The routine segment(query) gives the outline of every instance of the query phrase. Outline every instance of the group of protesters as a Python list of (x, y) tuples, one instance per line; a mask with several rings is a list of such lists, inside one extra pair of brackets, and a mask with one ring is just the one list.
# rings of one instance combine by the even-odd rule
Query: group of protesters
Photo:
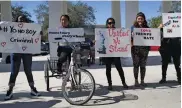
[[(177, 74), (177, 79), (179, 84), (181, 84), (181, 69), (180, 65), (181, 49), (181, 38), (164, 38), (163, 33), (162, 33), (164, 25), (163, 24), (159, 24), (159, 28), (161, 29), (161, 45), (159, 49), (160, 55), (161, 53), (162, 63), (162, 77), (161, 81), (158, 82), (161, 83), (166, 83), (166, 73), (168, 65), (172, 56), (175, 67)], [(15, 85), (16, 78), (18, 74), (21, 62), (21, 58), (23, 60), (24, 68), (28, 81), (29, 85), (31, 89), (31, 95), (36, 96), (40, 96), (40, 94), (36, 89), (34, 86), (34, 81), (31, 68), (32, 66), (32, 54), (23, 54), (15, 53), (11, 55), (11, 71), (9, 83), (9, 88), (6, 95), (5, 100), (8, 100), (12, 98), (13, 94), (13, 88)], [(135, 84), (133, 84), (137, 87), (142, 86), (147, 86), (147, 85), (144, 80), (146, 72), (146, 65), (149, 52), (150, 48), (150, 46), (136, 46), (132, 44), (131, 48), (131, 52), (133, 61), (133, 70), (135, 82)], [(120, 57), (103, 57), (102, 60), (106, 66), (106, 75), (108, 83), (108, 90), (112, 90), (111, 68), (112, 64), (114, 64), (118, 72), (122, 82), (124, 88), (129, 88), (127, 84), (126, 84), (124, 72), (122, 67)], [(131, 28), (131, 35), (132, 33), (131, 43), (133, 43), (133, 38), (134, 34), (133, 32), (134, 28), (149, 28), (144, 13), (140, 12), (136, 15), (136, 20), (135, 20), (133, 25)], [(62, 51), (58, 56), (59, 56), (59, 60), (58, 60), (60, 64), (66, 61), (66, 58), (70, 58), (68, 59), (71, 60), (71, 56), (72, 48), (71, 48), (66, 44), (62, 44), (62, 46), (58, 49)], [(67, 15), (62, 15), (60, 18), (60, 27), (58, 28), (70, 28), (69, 21), (70, 23), (70, 17)], [(89, 54), (90, 54), (91, 62), (94, 63), (95, 61), (95, 42), (92, 42)], [(115, 24), (117, 23), (114, 18), (108, 18), (106, 21), (106, 28), (115, 28)], [(16, 22), (19, 22), (28, 23), (27, 19), (25, 16), (21, 15), (17, 18)], [(139, 70), (140, 69), (141, 77), (141, 81), (139, 84), (138, 80), (138, 76)]]

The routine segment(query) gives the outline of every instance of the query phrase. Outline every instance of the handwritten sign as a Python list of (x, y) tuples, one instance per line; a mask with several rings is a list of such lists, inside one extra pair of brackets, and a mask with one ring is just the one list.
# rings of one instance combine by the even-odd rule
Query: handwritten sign
[(160, 46), (161, 44), (161, 42), (160, 29), (156, 28), (134, 28), (134, 37), (133, 35), (134, 42), (134, 46)]
[(58, 38), (63, 38), (67, 40), (69, 42), (78, 42), (85, 41), (84, 33), (84, 29), (82, 28), (67, 28), (55, 29), (49, 28), (49, 42), (59, 42), (62, 40)]
[(169, 38), (177, 37), (181, 37), (181, 13), (163, 13), (162, 16), (164, 26), (163, 31), (164, 37)]
[(41, 39), (40, 33), (41, 29), (41, 26), (37, 24), (24, 23), (10, 22), (0, 22), (0, 52), (7, 53), (32, 53), (30, 54), (40, 53), (41, 47), (40, 49), (41, 43), (40, 45)]
[(96, 47), (95, 51), (95, 55), (101, 57), (129, 57), (131, 53), (131, 31), (128, 29), (122, 29), (118, 28), (114, 29), (113, 27), (113, 29), (97, 28), (95, 30), (96, 42), (95, 49)]

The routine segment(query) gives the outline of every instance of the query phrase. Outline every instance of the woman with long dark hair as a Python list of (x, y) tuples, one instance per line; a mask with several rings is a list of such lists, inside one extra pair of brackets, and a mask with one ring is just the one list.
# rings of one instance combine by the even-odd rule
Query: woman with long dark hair
[[(124, 72), (121, 65), (120, 57), (103, 57), (103, 59), (106, 65), (106, 74), (108, 82), (108, 86), (109, 84), (108, 89), (108, 90), (112, 90), (112, 86), (111, 73), (111, 68), (113, 62), (117, 70), (122, 81), (123, 86), (124, 88), (128, 88), (127, 83), (126, 85), (125, 79)], [(106, 22), (106, 28), (115, 28), (115, 22), (114, 18), (108, 18)]]
[[(139, 87), (137, 86), (139, 86), (138, 78), (139, 68), (140, 66), (141, 80), (141, 84), (142, 86), (146, 86), (146, 83), (145, 85), (144, 81), (146, 70), (146, 64), (148, 56), (148, 55), (150, 48), (149, 46), (132, 46), (131, 50), (133, 62), (134, 67), (133, 69), (135, 81), (135, 86)], [(136, 15), (136, 19), (132, 27), (132, 37), (133, 37), (133, 29), (136, 28), (149, 28), (147, 24), (146, 18), (144, 14), (145, 13), (140, 12)], [(133, 42), (133, 38), (132, 38), (132, 42)]]

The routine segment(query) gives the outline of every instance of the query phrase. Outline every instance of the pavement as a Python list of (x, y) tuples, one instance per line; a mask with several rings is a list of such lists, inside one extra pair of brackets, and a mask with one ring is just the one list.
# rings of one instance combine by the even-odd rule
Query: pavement
[[(107, 80), (105, 74), (105, 66), (95, 65), (90, 66), (92, 67), (83, 67), (90, 71), (94, 78), (96, 83), (96, 90), (91, 100), (86, 104), (81, 106), (77, 106), (71, 105), (65, 100), (62, 94), (61, 85), (62, 79), (50, 78), (51, 91), (49, 92), (46, 91), (46, 86), (44, 76), (43, 68), (33, 69), (33, 74), (35, 82), (36, 89), (43, 95), (39, 97), (30, 97), (30, 91), (24, 71), (20, 71), (16, 81), (16, 85), (14, 89), (14, 95), (13, 99), (8, 101), (4, 101), (4, 97), (6, 93), (8, 86), (9, 77), (10, 73), (9, 71), (2, 71), (2, 65), (0, 71), (0, 108), (87, 108), (85, 107), (92, 108), (150, 108), (181, 108), (181, 86), (176, 81), (176, 72), (173, 64), (169, 65), (167, 73), (167, 77), (168, 83), (164, 84), (157, 84), (161, 78), (161, 60), (159, 56), (154, 54), (148, 59), (150, 59), (147, 66), (146, 73), (145, 81), (147, 84), (147, 88), (139, 87), (137, 88), (132, 85), (134, 85), (133, 66), (124, 66), (123, 68), (125, 73), (126, 83), (130, 86), (127, 90), (122, 87), (122, 84), (117, 71), (113, 65), (112, 71), (113, 91), (107, 91)], [(36, 61), (32, 64), (36, 67), (40, 67), (36, 63)], [(44, 61), (46, 60), (41, 60)]]

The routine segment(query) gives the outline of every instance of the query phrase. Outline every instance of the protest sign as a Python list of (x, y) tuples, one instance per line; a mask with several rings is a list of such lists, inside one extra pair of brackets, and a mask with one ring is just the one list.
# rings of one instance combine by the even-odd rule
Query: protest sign
[(40, 45), (41, 39), (40, 33), (41, 29), (41, 26), (38, 24), (25, 23), (19, 22), (0, 22), (0, 52), (7, 53), (32, 53), (30, 54), (40, 53), (41, 47), (41, 43)]
[(162, 15), (163, 25), (164, 23), (163, 34), (164, 38), (168, 38), (181, 37), (181, 13), (163, 13)]
[(96, 40), (95, 51), (95, 55), (99, 57), (130, 57), (131, 55), (131, 31), (128, 29), (115, 28), (111, 29), (101, 28), (96, 28), (95, 31)]
[(61, 42), (61, 38), (63, 38), (67, 40), (69, 42), (78, 42), (85, 41), (84, 33), (84, 29), (82, 28), (65, 28), (55, 29), (49, 28), (49, 37), (48, 35), (49, 39), (49, 42)]
[(133, 39), (134, 39), (133, 43), (134, 41), (134, 46), (160, 46), (161, 44), (161, 40), (160, 29), (156, 28), (134, 28), (134, 34)]
[[(56, 43), (61, 42), (59, 43), (64, 42), (66, 41), (64, 40), (65, 38), (68, 42), (80, 42), (85, 41), (84, 33), (84, 29), (82, 28), (63, 28), (57, 29), (49, 28), (48, 31), (49, 32), (48, 37), (50, 44), (49, 43), (50, 47), (50, 56), (53, 57), (57, 57), (57, 52), (58, 44)], [(62, 39), (63, 37), (64, 39)]]

